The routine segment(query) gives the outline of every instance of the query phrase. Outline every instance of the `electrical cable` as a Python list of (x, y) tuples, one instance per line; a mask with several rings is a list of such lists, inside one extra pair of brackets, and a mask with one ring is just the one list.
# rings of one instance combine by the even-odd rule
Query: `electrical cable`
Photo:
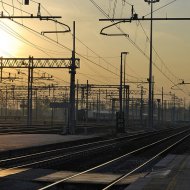
[(80, 73), (82, 72), (77, 72), (77, 74), (85, 76), (89, 76), (87, 77), (96, 82), (97, 82), (106, 84), (108, 83), (105, 83), (105, 81), (98, 80), (92, 77), (88, 74)]
[[(6, 11), (9, 16), (10, 16), (9, 12), (7, 12), (4, 8), (4, 4), (8, 6), (13, 8), (14, 7), (10, 4), (8, 3), (3, 2), (5, 1), (0, 0), (0, 1), (2, 4), (3, 9)], [(15, 7), (14, 8), (15, 9), (22, 11), (27, 14), (30, 15), (32, 14), (30, 13), (25, 11), (19, 8)]]
[(12, 16), (14, 16), (15, 9), (14, 6), (14, 0), (12, 0), (12, 4), (13, 10)]
[(1, 0), (3, 10), (10, 16), (9, 12), (5, 9), (4, 4), (7, 4), (5, 3), (2, 1)]
[[(137, 50), (141, 53), (148, 59), (149, 59), (149, 56), (145, 54), (141, 48), (129, 37), (125, 36), (125, 38), (127, 38), (130, 43), (135, 47), (136, 47)], [(99, 4), (97, 4), (92, 0), (90, 0), (95, 7), (97, 7), (100, 12), (109, 19), (111, 19), (105, 12), (102, 8), (97, 5)], [(173, 84), (175, 84), (175, 82), (174, 82), (164, 73), (162, 71), (158, 66), (154, 64), (154, 65), (158, 70), (159, 71), (163, 74), (164, 77), (165, 75), (165, 79), (166, 78)], [(117, 26), (116, 26), (120, 31), (122, 34), (126, 34), (125, 33), (122, 29)], [(185, 93), (182, 89), (179, 90), (181, 90)]]
[[(46, 53), (48, 52), (46, 52), (42, 49), (37, 46), (37, 45), (26, 39), (18, 33), (15, 31), (11, 29), (11, 28), (1, 21), (0, 20), (1, 25), (0, 23), (2, 29), (17, 39), (28, 45), (29, 45), (37, 49), (45, 54), (49, 57), (52, 57), (48, 54)], [(2, 24), (5, 26), (3, 27), (7, 26), (5, 27), (7, 28), (2, 28)]]
[[(33, 31), (34, 32), (39, 34), (40, 36), (41, 34), (30, 28), (22, 25), (21, 26)], [(82, 43), (82, 41), (81, 41), (77, 38), (78, 41), (80, 41), (80, 44), (81, 42), (84, 46), (85, 45), (85, 47), (86, 47), (94, 53), (96, 53), (94, 51), (87, 47), (84, 43)], [(65, 46), (64, 47), (61, 43), (61, 46), (69, 50), (69, 51), (73, 51), (72, 50), (68, 48)], [(52, 41), (52, 39), (47, 37), (46, 35), (45, 37)], [(13, 20), (12, 21), (18, 24), (21, 24)], [(110, 65), (116, 69), (119, 69), (115, 67), (116, 66)], [(111, 63), (109, 63), (106, 61), (109, 65)], [(88, 59), (87, 59), (88, 61), (90, 60)], [(55, 42), (54, 39), (53, 41)], [(57, 41), (56, 43), (58, 44)], [(36, 1), (35, 3), (37, 3)], [(100, 58), (102, 58), (101, 56)], [(33, 0), (33, 2), (34, 2), (34, 1)], [(44, 9), (45, 9), (45, 8), (44, 7)], [(49, 12), (49, 14), (50, 14), (50, 13)], [(60, 43), (59, 44), (60, 46)], [(80, 55), (81, 55), (81, 54), (80, 53)], [(83, 58), (84, 58), (84, 57), (83, 56)], [(105, 61), (105, 60), (104, 59), (104, 61)]]
[[(70, 83), (66, 81), (57, 77), (53, 77), (63, 81), (67, 83)], [(33, 47), (37, 48), (36, 47), (35, 45), (33, 46), (31, 47)], [(32, 43), (31, 44), (29, 43), (28, 45), (31, 45)], [(8, 31), (7, 31), (8, 33), (10, 32)], [(0, 24), (0, 26), (1, 26), (1, 25)], [(16, 36), (16, 38), (17, 38), (17, 37)], [(24, 41), (24, 43), (25, 43), (25, 42)], [(11, 54), (10, 53), (10, 55), (11, 55)], [(12, 56), (13, 58), (13, 55)]]
[(115, 13), (117, 5), (117, 0), (115, 0), (114, 5), (113, 11), (113, 15), (112, 18), (116, 17), (115, 16)]
[[(34, 47), (38, 47), (34, 44), (33, 43)], [(87, 59), (88, 61), (93, 62), (91, 60)], [(30, 29), (27, 27), (30, 31), (31, 29), (30, 27)], [(82, 55), (80, 54), (79, 54), (80, 56)], [(86, 44), (85, 46), (87, 47)], [(116, 66), (115, 68), (117, 69)], [(15, 22), (15, 21), (14, 20), (14, 22)], [(23, 27), (23, 26), (22, 25), (22, 27)], [(34, 33), (34, 30), (33, 31)], [(35, 32), (36, 34), (36, 31)], [(52, 42), (52, 39), (51, 40)], [(80, 40), (80, 42), (81, 42), (81, 41)], [(84, 43), (83, 44), (84, 46)], [(70, 49), (70, 51), (71, 51), (71, 50)], [(91, 51), (92, 51), (92, 50), (91, 49)], [(95, 53), (95, 52), (94, 51), (94, 53)], [(83, 57), (84, 59), (84, 56)], [(99, 65), (98, 64), (98, 66), (99, 66)], [(112, 66), (113, 66), (113, 65), (112, 64)], [(108, 71), (108, 70), (107, 69), (107, 71)]]
[[(76, 52), (76, 54), (88, 61), (96, 65), (97, 66), (98, 66), (104, 69), (109, 72), (112, 72), (110, 73), (117, 75), (118, 76), (120, 76), (111, 71), (107, 69), (102, 66), (99, 65), (93, 61), (87, 58), (79, 53)], [(65, 48), (69, 49), (71, 52), (72, 50), (63, 45), (59, 43), (56, 43), (64, 47)], [(55, 42), (55, 41), (50, 38), (47, 39), (49, 39)], [(29, 28), (27, 27), (27, 29), (31, 29)], [(33, 31), (34, 31), (34, 30), (33, 29)], [(40, 33), (40, 35), (41, 35), (41, 34)]]
[[(158, 11), (159, 10), (160, 10), (172, 4), (178, 0), (174, 0), (170, 2), (154, 10), (153, 13)], [(151, 14), (152, 13), (149, 13), (145, 15), (143, 16), (145, 17)]]

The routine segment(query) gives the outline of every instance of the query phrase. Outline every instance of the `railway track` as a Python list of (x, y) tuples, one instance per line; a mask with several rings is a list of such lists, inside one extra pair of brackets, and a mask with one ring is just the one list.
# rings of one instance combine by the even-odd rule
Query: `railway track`
[[(6, 122), (8, 123), (0, 123), (0, 135), (15, 134), (37, 134), (41, 133), (46, 134), (58, 134), (62, 133), (65, 129), (65, 124), (63, 123), (53, 123), (53, 127), (52, 124), (50, 122), (46, 123), (42, 123), (34, 124), (31, 126), (27, 126), (26, 124), (22, 123), (10, 123)], [(104, 124), (94, 124), (96, 123), (87, 124), (83, 123), (85, 124), (78, 124), (77, 127), (79, 131), (79, 133), (84, 133), (83, 129), (82, 131), (80, 130), (84, 128), (87, 129), (93, 127), (98, 127), (99, 129), (103, 129), (106, 127), (113, 128), (113, 126)]]
[[(94, 142), (86, 143), (79, 145), (75, 145), (70, 147), (66, 147), (48, 150), (14, 157), (10, 157), (5, 159), (0, 160), (0, 172), (5, 173), (13, 170), (27, 168), (42, 168), (55, 169), (59, 168), (60, 170), (71, 169), (79, 173), (63, 181), (66, 182), (72, 178), (76, 177), (83, 174), (93, 171), (104, 172), (104, 168), (105, 169), (110, 172), (117, 171), (117, 166), (114, 171), (109, 165), (103, 163), (112, 163), (112, 159), (116, 161), (116, 165), (122, 165), (122, 163), (117, 163), (117, 160), (119, 160), (137, 152), (145, 149), (142, 147), (148, 147), (156, 142), (160, 142), (173, 137), (185, 134), (190, 131), (186, 128), (178, 128), (174, 129), (170, 129), (137, 134), (133, 135), (120, 137), (111, 139), (101, 140)], [(82, 166), (78, 165), (73, 163), (86, 163)], [(59, 167), (62, 165), (66, 167), (66, 168)], [(102, 167), (103, 167), (103, 171), (99, 171)], [(77, 168), (76, 169), (76, 165), (79, 166), (81, 167)], [(57, 183), (62, 185), (62, 182)], [(83, 186), (81, 189), (85, 189)]]
[(37, 134), (41, 133), (45, 134), (43, 133), (50, 134), (48, 133), (58, 134), (62, 132), (63, 128), (60, 126), (53, 126), (55, 127), (47, 126), (37, 126), (39, 125), (29, 127), (25, 125), (19, 125), (15, 126), (11, 125), (7, 126), (3, 125), (5, 126), (0, 126), (0, 135), (15, 134), (33, 134), (37, 133)]
[[(124, 154), (119, 156), (97, 165), (69, 176), (58, 181), (48, 185), (39, 189), (40, 190), (52, 189), (58, 187), (61, 189), (70, 189), (68, 185), (72, 183), (72, 189), (89, 189), (89, 185), (85, 184), (78, 184), (75, 182), (73, 187), (72, 179), (79, 178), (84, 175), (89, 174), (93, 172), (98, 173), (108, 173), (112, 172), (116, 173), (116, 172), (120, 174), (120, 176), (109, 183), (104, 185), (93, 184), (90, 188), (92, 190), (96, 190), (103, 189), (101, 190), (114, 189), (122, 189), (122, 186), (118, 186), (118, 183), (132, 174), (138, 171), (142, 171), (149, 166), (149, 167), (153, 164), (170, 150), (190, 136), (190, 130), (188, 129), (181, 131), (176, 131), (175, 134), (172, 134), (166, 137), (166, 136), (156, 140), (149, 143), (144, 144)], [(138, 162), (132, 167), (127, 164), (133, 158), (139, 158), (140, 161)], [(117, 168), (122, 164), (122, 173), (121, 168)]]
[[(32, 167), (39, 164), (46, 164), (47, 161), (49, 166), (51, 160), (53, 165), (55, 163), (54, 162), (58, 160), (63, 161), (75, 159), (78, 157), (86, 155), (86, 156), (91, 153), (99, 152), (107, 150), (112, 150), (114, 146), (115, 147), (123, 145), (127, 143), (127, 142), (131, 142), (142, 139), (158, 135), (164, 132), (165, 133), (169, 133), (174, 131), (175, 130), (167, 129), (167, 130), (142, 133), (133, 135), (120, 137), (109, 139), (103, 140), (99, 140), (96, 142), (84, 143), (80, 145), (75, 145), (70, 147), (66, 147), (58, 148), (53, 147), (49, 150), (41, 151), (29, 154), (20, 155), (20, 156), (11, 157), (4, 159), (0, 160), (0, 167), (3, 168), (9, 167), (9, 168), (6, 169), (10, 169), (24, 167)], [(175, 129), (178, 130), (182, 130), (180, 129)], [(11, 165), (13, 167), (11, 168), (10, 168)]]

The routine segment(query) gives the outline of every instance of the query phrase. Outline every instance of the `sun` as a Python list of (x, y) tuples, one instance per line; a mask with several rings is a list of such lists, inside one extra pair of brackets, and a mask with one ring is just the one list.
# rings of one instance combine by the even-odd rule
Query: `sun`
[(12, 57), (16, 55), (18, 51), (18, 43), (17, 41), (12, 35), (5, 31), (0, 28), (0, 56), (7, 57)]

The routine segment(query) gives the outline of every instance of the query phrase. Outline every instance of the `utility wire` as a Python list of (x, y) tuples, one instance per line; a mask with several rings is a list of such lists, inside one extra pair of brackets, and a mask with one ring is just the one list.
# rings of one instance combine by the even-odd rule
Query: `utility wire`
[[(17, 34), (11, 33), (13, 32), (11, 28), (7, 26), (5, 26), (9, 28), (8, 29), (6, 28), (2, 28), (2, 25), (0, 25), (3, 30), (4, 30), (11, 35), (17, 39), (27, 44), (28, 45), (29, 45), (41, 51), (43, 50), (41, 49), (37, 46), (29, 41), (22, 37), (21, 39), (19, 35), (19, 34), (15, 32)], [(67, 83), (70, 83), (66, 81), (57, 77), (53, 77), (63, 81)], [(44, 53), (50, 57), (52, 57), (50, 55), (43, 51), (43, 53)], [(3, 24), (5, 25), (4, 22)]]
[[(112, 71), (107, 69), (107, 68), (104, 67), (91, 60), (87, 58), (81, 54), (76, 52), (76, 54), (88, 61), (94, 64), (99, 67), (100, 67), (105, 70), (119, 77), (119, 75), (118, 75)], [(51, 41), (58, 45), (60, 48), (60, 46), (65, 48), (71, 52), (72, 50), (64, 45), (63, 45), (58, 42), (57, 42), (50, 38), (46, 36), (44, 36), (42, 37), (46, 38)], [(22, 25), (19, 23), (13, 20), (13, 22), (14, 22), (25, 28), (28, 28), (26, 29), (31, 30), (37, 34), (41, 36), (43, 36), (38, 32), (24, 25)]]
[(26, 44), (31, 46), (37, 49), (45, 54), (49, 57), (52, 57), (48, 54), (42, 49), (35, 44), (30, 41), (26, 39), (18, 33), (10, 28), (10, 27), (1, 21), (0, 20), (1, 25), (0, 23), (2, 29), (11, 35), (15, 38), (21, 41)]
[[(101, 81), (96, 79), (91, 76), (91, 75), (79, 72), (76, 73), (85, 77), (86, 76), (92, 80), (96, 82), (102, 83), (106, 84), (108, 84), (104, 82), (106, 81), (102, 81), (101, 79)], [(96, 78), (97, 78), (97, 77), (96, 76)]]
[[(130, 43), (135, 47), (136, 47), (137, 50), (141, 53), (148, 59), (149, 59), (149, 56), (147, 55), (146, 54), (131, 38), (126, 36), (126, 35), (123, 37), (127, 38)], [(96, 3), (95, 2), (94, 0), (90, 0), (95, 7), (97, 7), (100, 12), (109, 19), (111, 19), (100, 6)], [(158, 70), (159, 71), (164, 75), (162, 76), (165, 76), (171, 83), (175, 85), (175, 82), (174, 82), (164, 73), (162, 71), (154, 62), (154, 65)], [(121, 27), (116, 26), (121, 33), (124, 34), (126, 33), (120, 28)], [(184, 89), (179, 88), (179, 89), (185, 93), (183, 90)]]
[[(12, 20), (14, 22), (22, 26), (23, 27), (25, 27), (28, 31), (29, 29), (31, 33), (32, 30), (32, 32), (41, 36), (42, 36), (40, 33), (28, 27), (23, 25), (24, 24), (21, 24), (16, 21)], [(79, 41), (87, 48), (95, 54), (97, 55), (94, 51), (86, 46), (83, 42), (78, 39), (77, 40)], [(86, 58), (80, 54), (78, 52), (78, 55), (82, 57), (92, 63), (96, 63), (91, 60)], [(98, 57), (104, 60), (105, 62), (113, 67), (118, 70), (118, 68), (114, 66), (105, 60), (101, 57)], [(110, 70), (109, 70), (104, 67), (97, 64), (96, 65), (98, 66), (105, 69), (106, 71), (110, 72)], [(65, 46), (64, 47), (61, 43), (61, 46), (65, 48), (70, 51), (72, 51), (72, 50)], [(52, 42), (53, 41), (52, 39), (47, 37), (46, 35), (45, 38), (46, 38)], [(35, 47), (39, 49), (39, 47), (34, 44), (33, 43), (33, 47)], [(112, 72), (111, 72), (112, 74), (114, 73)], [(49, 11), (48, 13), (50, 14)], [(58, 44), (57, 42), (55, 43)], [(117, 74), (116, 75), (119, 77)], [(133, 77), (135, 76), (130, 76)], [(59, 44), (60, 46), (60, 42)]]
[[(3, 9), (6, 11), (9, 16), (10, 16), (9, 12), (4, 8), (4, 4), (8, 6), (13, 8), (13, 5), (12, 5), (8, 3), (3, 2), (5, 1), (0, 0), (0, 1), (2, 4)], [(16, 9), (20, 11), (22, 11), (27, 14), (30, 15), (32, 14), (30, 13), (25, 11), (19, 8), (14, 6), (14, 9)]]
[[(32, 29), (31, 28), (19, 23), (20, 22), (18, 22), (14, 20), (11, 20), (14, 22), (20, 25), (28, 30), (32, 31), (32, 32), (41, 36), (42, 37), (41, 33), (38, 32)], [(94, 51), (86, 46), (82, 41), (77, 38), (78, 41), (84, 45), (85, 45), (86, 49), (87, 48), (95, 54), (97, 55)], [(60, 43), (57, 43), (59, 42), (53, 40), (50, 38), (46, 36), (42, 36), (44, 37), (51, 41), (51, 42), (53, 41), (55, 43), (60, 45)], [(69, 48), (61, 44), (61, 46), (65, 48), (71, 52), (72, 50)], [(118, 69), (118, 68), (109, 63), (105, 60), (103, 59), (107, 63), (116, 69)], [(80, 54), (77, 54), (80, 56), (84, 58), (86, 58)], [(93, 62), (87, 58), (86, 59), (86, 60), (90, 61)], [(36, 3), (38, 2), (31, 0)], [(49, 13), (47, 14), (50, 14), (47, 10), (45, 10)], [(99, 66), (98, 64), (95, 65)], [(11, 6), (10, 3), (9, 6)], [(103, 58), (101, 57), (100, 57), (101, 59)], [(107, 68), (106, 70), (108, 71)], [(28, 14), (30, 14), (29, 12)]]
[[(153, 13), (158, 11), (159, 10), (160, 10), (172, 4), (178, 0), (174, 0), (170, 2), (154, 10)], [(145, 15), (143, 16), (145, 17), (151, 14), (152, 13), (149, 13)]]
[[(169, 3), (166, 5), (165, 6), (161, 7), (159, 9), (163, 8), (163, 7), (167, 6), (173, 2), (174, 2), (173, 0), (172, 2)], [(8, 6), (12, 6), (10, 4), (7, 3), (4, 3), (3, 1), (1, 1), (4, 4), (8, 5)], [(133, 5), (124, 0), (122, 1), (130, 5)], [(47, 11), (47, 9), (45, 9), (45, 7), (43, 7), (45, 11), (46, 10), (46, 12), (48, 12), (48, 14), (51, 14)], [(30, 0), (38, 4), (39, 4), (39, 3), (33, 0)], [(28, 13), (28, 12), (24, 11), (25, 13), (30, 14), (30, 13)], [(23, 10), (17, 8), (19, 10), (23, 11)], [(14, 5), (12, 5), (14, 9)], [(91, 51), (93, 50), (90, 49)], [(78, 39), (82, 43), (80, 40)], [(100, 58), (102, 58), (101, 56)], [(95, 52), (92, 52), (95, 53)], [(84, 45), (84, 43), (83, 44)], [(85, 45), (87, 47), (87, 46)], [(116, 68), (116, 69), (118, 69)], [(175, 0), (176, 1), (176, 0)], [(103, 12), (102, 12), (103, 13)], [(107, 14), (106, 14), (107, 15)], [(105, 60), (104, 60), (105, 61)], [(112, 66), (112, 65), (111, 65)]]

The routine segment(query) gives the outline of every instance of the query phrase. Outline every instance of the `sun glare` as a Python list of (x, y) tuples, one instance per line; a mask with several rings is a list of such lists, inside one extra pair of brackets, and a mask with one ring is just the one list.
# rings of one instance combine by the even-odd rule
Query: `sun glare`
[(0, 30), (0, 56), (6, 57), (10, 57), (15, 56), (18, 51), (18, 45), (15, 39), (10, 35), (5, 32), (6, 31)]

